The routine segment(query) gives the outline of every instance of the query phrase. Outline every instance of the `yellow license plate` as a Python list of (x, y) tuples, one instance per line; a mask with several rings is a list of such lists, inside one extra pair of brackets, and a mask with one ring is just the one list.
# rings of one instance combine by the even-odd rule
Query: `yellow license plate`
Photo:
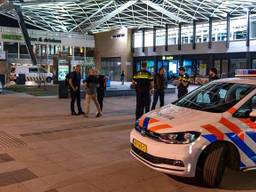
[(146, 153), (147, 151), (147, 145), (146, 145), (135, 139), (133, 139), (133, 145), (138, 149)]

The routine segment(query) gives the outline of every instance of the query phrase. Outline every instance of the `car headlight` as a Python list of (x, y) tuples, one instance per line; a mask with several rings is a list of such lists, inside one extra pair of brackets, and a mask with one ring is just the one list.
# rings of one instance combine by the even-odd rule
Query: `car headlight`
[(159, 139), (160, 140), (163, 142), (170, 144), (188, 144), (193, 142), (202, 134), (198, 132), (179, 132), (177, 133), (172, 133), (160, 134)]

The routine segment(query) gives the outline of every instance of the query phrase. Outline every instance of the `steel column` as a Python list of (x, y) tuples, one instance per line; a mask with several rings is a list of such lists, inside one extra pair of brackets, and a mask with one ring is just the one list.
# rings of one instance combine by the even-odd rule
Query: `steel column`
[(17, 6), (15, 8), (18, 18), (18, 22), (22, 32), (23, 36), (25, 40), (26, 45), (32, 61), (33, 65), (37, 65), (37, 61), (35, 55), (33, 51), (33, 48), (31, 42), (26, 26), (24, 18), (22, 12), (21, 7)]

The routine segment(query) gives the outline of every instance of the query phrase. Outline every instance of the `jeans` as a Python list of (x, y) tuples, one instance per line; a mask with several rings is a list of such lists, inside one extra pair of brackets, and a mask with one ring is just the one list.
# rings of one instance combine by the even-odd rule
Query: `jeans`
[(81, 106), (80, 90), (75, 91), (71, 90), (70, 92), (71, 96), (71, 113), (74, 113), (75, 111), (74, 106), (76, 101), (78, 109), (78, 113), (79, 113), (83, 112)]
[(157, 101), (158, 103), (158, 98), (160, 98), (160, 107), (164, 106), (164, 91), (161, 91), (157, 90), (154, 94), (153, 98), (153, 102), (151, 110), (154, 110), (156, 107)]
[(102, 112), (103, 108), (103, 101), (105, 94), (105, 90), (103, 89), (98, 89), (97, 92), (97, 99), (99, 103), (101, 110)]
[(91, 95), (87, 94), (86, 93), (85, 102), (85, 114), (89, 114), (90, 104), (90, 100), (94, 100), (92, 101), (94, 102), (97, 109), (98, 113), (101, 113), (101, 109), (99, 104), (97, 98), (96, 94)]
[(151, 98), (150, 94), (140, 95), (142, 94), (137, 94), (136, 99), (136, 120), (137, 120), (145, 113), (149, 112), (150, 110), (150, 106)]

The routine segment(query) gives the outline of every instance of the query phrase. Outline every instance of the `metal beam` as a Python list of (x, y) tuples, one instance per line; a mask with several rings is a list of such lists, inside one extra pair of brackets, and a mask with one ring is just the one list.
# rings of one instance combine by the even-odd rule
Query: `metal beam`
[(227, 14), (226, 23), (227, 21), (226, 25), (226, 29), (227, 31), (226, 30), (227, 35), (226, 40), (226, 48), (229, 48), (230, 36), (230, 14), (229, 13)]
[(249, 47), (250, 45), (250, 16), (251, 12), (248, 8), (247, 13), (247, 27), (246, 42), (246, 46)]
[(181, 35), (182, 29), (182, 25), (183, 24), (179, 23), (178, 34), (178, 50), (181, 50), (181, 42), (182, 44)]
[(26, 26), (22, 12), (21, 7), (17, 6), (16, 5), (15, 9), (17, 13), (18, 18), (18, 22), (20, 26), (23, 36), (25, 40), (26, 45), (30, 55), (33, 65), (37, 65), (37, 61), (35, 55), (33, 51), (33, 48), (31, 42)]
[(106, 16), (101, 19), (97, 21), (91, 25), (85, 28), (84, 31), (88, 31), (89, 30), (94, 29), (104, 23), (108, 21), (112, 18), (126, 9), (131, 6), (135, 4), (138, 0), (131, 0), (133, 1), (129, 1), (113, 11)]
[(169, 47), (168, 42), (168, 31), (169, 27), (167, 23), (165, 26), (165, 51), (168, 51), (168, 45)]
[(68, 31), (71, 32), (82, 25), (86, 22), (92, 18), (100, 12), (106, 8), (113, 3), (113, 0), (111, 1), (105, 5), (101, 8), (99, 9), (94, 13), (90, 16), (88, 17), (83, 21), (76, 26), (74, 27), (70, 30)]
[(175, 8), (179, 11), (190, 17), (192, 18), (190, 19), (197, 20), (197, 18), (185, 11), (181, 8), (176, 5), (168, 0), (165, 1), (165, 2)]
[(160, 6), (159, 5), (147, 0), (142, 0), (142, 2), (156, 10), (160, 12), (161, 13), (162, 13), (167, 16), (171, 19), (176, 21), (180, 23), (181, 22), (185, 23), (189, 23), (189, 22), (183, 19), (175, 14), (170, 12), (164, 8)]
[(154, 26), (153, 29), (153, 52), (157, 51), (156, 50), (156, 26)]
[(31, 0), (33, 1), (23, 2), (13, 2), (14, 4), (19, 5), (23, 8), (24, 7), (32, 6), (36, 6), (42, 4), (47, 5), (45, 4), (61, 3), (66, 3), (79, 2), (79, 0)]
[(196, 47), (196, 22), (197, 21), (193, 20), (193, 38), (192, 36), (193, 40), (192, 47), (195, 51)]
[(208, 40), (208, 48), (211, 49), (212, 47), (212, 17), (209, 17), (209, 33), (208, 37), (209, 35)]

